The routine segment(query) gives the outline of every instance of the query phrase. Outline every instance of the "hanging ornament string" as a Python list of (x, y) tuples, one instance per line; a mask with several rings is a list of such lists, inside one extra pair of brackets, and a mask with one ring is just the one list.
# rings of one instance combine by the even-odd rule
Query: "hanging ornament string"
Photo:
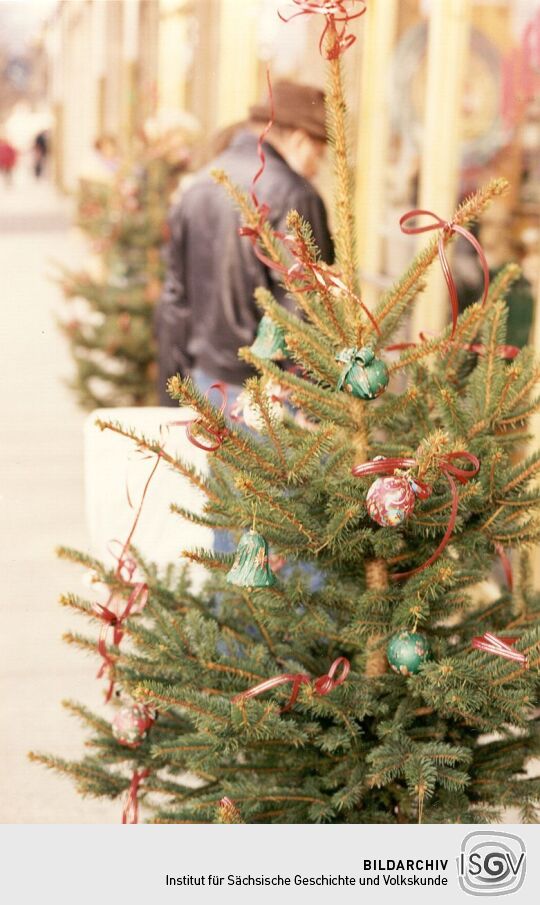
[[(258, 137), (257, 149), (260, 162), (260, 166), (252, 180), (251, 199), (259, 218), (255, 226), (243, 226), (238, 229), (238, 236), (249, 238), (256, 256), (263, 265), (284, 274), (288, 274), (288, 268), (284, 265), (273, 260), (263, 252), (260, 246), (263, 230), (266, 224), (270, 210), (269, 205), (260, 203), (255, 189), (256, 184), (263, 174), (266, 166), (266, 158), (263, 145), (265, 139), (273, 125), (275, 116), (273, 92), (269, 67), (267, 67), (266, 73), (270, 111), (270, 118)], [(284, 233), (272, 232), (274, 238), (285, 239)]]
[[(227, 434), (227, 429), (224, 428), (218, 431), (207, 426), (201, 417), (197, 417), (189, 419), (169, 422), (169, 426), (181, 426), (186, 427), (186, 435), (190, 443), (194, 446), (206, 452), (214, 452), (220, 447)], [(208, 400), (211, 390), (217, 390), (220, 394), (222, 398), (219, 410), (221, 415), (224, 414), (227, 404), (227, 390), (226, 385), (222, 382), (216, 382), (211, 385), (205, 395)], [(193, 430), (198, 425), (203, 427), (205, 431), (216, 439), (216, 444), (207, 444), (203, 443), (194, 435)]]
[[(457, 289), (445, 250), (445, 240), (455, 233), (460, 234), (471, 244), (478, 254), (483, 274), (484, 284), (481, 302), (482, 306), (486, 302), (489, 286), (489, 270), (486, 258), (481, 245), (470, 231), (452, 221), (444, 221), (431, 211), (422, 209), (414, 209), (404, 214), (400, 219), (399, 224), (402, 232), (409, 235), (416, 235), (435, 230), (440, 230), (438, 241), (438, 252), (441, 265), (449, 293), (452, 313), (452, 339), (455, 334), (459, 312), (459, 302)], [(419, 216), (426, 216), (432, 218), (434, 222), (423, 226), (407, 226), (407, 222)]]
[(526, 654), (516, 650), (511, 646), (518, 640), (514, 637), (499, 637), (487, 632), (482, 636), (477, 636), (472, 639), (472, 648), (505, 658), (513, 661), (520, 662), (524, 668), (528, 668), (528, 658)]
[[(96, 676), (99, 680), (107, 673), (109, 677), (109, 685), (105, 695), (106, 704), (111, 700), (115, 687), (114, 672), (115, 661), (108, 651), (109, 634), (112, 628), (112, 641), (115, 646), (119, 645), (124, 635), (123, 623), (129, 616), (142, 611), (146, 605), (149, 594), (148, 585), (144, 582), (131, 582), (137, 566), (133, 557), (128, 554), (134, 534), (138, 525), (148, 490), (161, 459), (161, 452), (157, 452), (156, 460), (145, 483), (139, 504), (131, 527), (125, 542), (112, 541), (109, 547), (110, 551), (116, 543), (121, 547), (119, 555), (113, 554), (118, 561), (114, 575), (127, 587), (132, 588), (122, 613), (116, 613), (112, 607), (116, 592), (112, 588), (105, 605), (96, 604), (94, 610), (103, 623), (96, 648), (103, 661)], [(130, 501), (129, 490), (127, 490), (128, 501)]]
[(135, 770), (132, 775), (130, 786), (128, 790), (122, 814), (122, 824), (138, 824), (139, 807), (138, 794), (141, 783), (149, 776), (151, 771), (147, 769), (140, 771)]
[[(284, 713), (290, 711), (296, 702), (301, 686), (305, 684), (311, 684), (315, 694), (323, 696), (328, 694), (345, 681), (350, 671), (350, 661), (344, 657), (339, 657), (332, 664), (328, 673), (314, 680), (307, 673), (284, 673), (273, 677), (260, 683), (254, 687), (233, 697), (233, 703), (239, 703), (259, 695), (274, 688), (289, 684), (293, 685), (288, 702), (279, 712)], [(341, 666), (341, 670), (336, 677), (336, 673)]]
[(507, 586), (512, 593), (514, 587), (512, 564), (505, 550), (500, 542), (495, 542), (494, 547), (498, 554), (500, 559), (501, 565), (503, 569)]
[[(336, 59), (348, 49), (356, 40), (356, 36), (348, 31), (349, 22), (362, 16), (367, 10), (366, 0), (321, 0), (317, 2), (313, 0), (291, 0), (299, 10), (287, 16), (278, 11), (279, 18), (286, 23), (299, 16), (322, 14), (326, 19), (319, 43), (319, 52), (328, 60)], [(335, 40), (326, 50), (324, 44), (327, 34), (335, 36)], [(350, 2), (352, 8), (347, 8)]]
[[(379, 336), (381, 332), (378, 323), (365, 305), (349, 288), (339, 276), (328, 268), (313, 260), (307, 245), (301, 237), (296, 237), (271, 229), (272, 238), (286, 244), (295, 262), (289, 267), (266, 254), (261, 247), (262, 236), (270, 211), (270, 205), (260, 202), (256, 192), (256, 184), (263, 174), (266, 166), (266, 159), (264, 151), (264, 141), (274, 123), (275, 114), (273, 93), (269, 67), (266, 72), (270, 110), (270, 118), (258, 137), (257, 149), (260, 162), (260, 166), (252, 180), (251, 199), (258, 216), (258, 222), (252, 226), (243, 226), (238, 229), (239, 236), (249, 238), (255, 255), (264, 266), (279, 273), (289, 281), (294, 283), (296, 289), (306, 292), (322, 291), (326, 293), (333, 288), (345, 293), (355, 300), (365, 313)], [(347, 16), (335, 21), (347, 22), (351, 17)], [(333, 10), (344, 4), (331, 4)], [(365, 12), (365, 8), (360, 12), (351, 18), (355, 18)], [(307, 4), (315, 7), (319, 4)], [(294, 15), (305, 14), (301, 12)]]
[[(393, 580), (406, 578), (423, 571), (436, 561), (449, 543), (456, 523), (459, 503), (459, 497), (455, 481), (462, 484), (466, 483), (478, 474), (480, 463), (476, 456), (466, 451), (457, 451), (439, 457), (437, 465), (447, 481), (451, 494), (451, 510), (444, 536), (433, 554), (421, 565), (405, 572), (396, 573), (392, 576)], [(381, 457), (370, 462), (354, 466), (351, 473), (356, 477), (364, 477), (372, 474), (391, 475), (398, 469), (408, 469), (416, 467), (419, 463), (413, 458), (401, 457), (385, 458)], [(411, 488), (420, 499), (427, 499), (432, 493), (432, 487), (416, 477), (409, 477)], [(472, 469), (459, 467), (453, 463), (461, 459), (465, 460), (472, 465)]]

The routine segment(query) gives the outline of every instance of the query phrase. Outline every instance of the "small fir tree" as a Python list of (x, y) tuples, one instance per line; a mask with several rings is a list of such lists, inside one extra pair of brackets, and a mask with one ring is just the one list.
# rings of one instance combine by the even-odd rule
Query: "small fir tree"
[[(146, 606), (121, 622), (129, 644), (118, 638), (107, 647), (108, 670), (137, 711), (130, 723), (136, 742), (129, 748), (109, 721), (70, 701), (66, 705), (87, 727), (91, 752), (78, 763), (40, 754), (33, 757), (74, 778), (81, 793), (116, 798), (147, 770), (137, 793), (147, 799), (153, 822), (486, 822), (499, 820), (505, 807), (519, 807), (522, 821), (535, 821), (540, 783), (526, 768), (540, 748), (534, 705), (538, 685), (540, 596), (532, 590), (524, 555), (515, 591), (503, 585), (495, 599), (485, 600), (474, 589), (490, 575), (502, 547), (522, 551), (539, 539), (539, 494), (533, 483), (540, 469), (540, 452), (523, 460), (528, 420), (540, 404), (535, 392), (540, 369), (527, 347), (509, 363), (503, 356), (507, 311), (503, 296), (518, 274), (515, 266), (506, 267), (491, 285), (485, 304), (473, 304), (440, 336), (406, 347), (392, 364), (385, 350), (425, 284), (423, 279), (438, 253), (436, 236), (377, 305), (374, 324), (359, 304), (340, 57), (348, 39), (329, 15), (323, 44), (329, 65), (328, 120), (336, 167), (336, 270), (319, 263), (308, 225), (291, 212), (285, 245), (271, 232), (249, 200), (221, 175), (262, 252), (274, 261), (299, 306), (298, 316), (280, 307), (266, 290), (257, 292), (261, 310), (281, 329), (296, 370), (291, 372), (245, 348), (241, 355), (260, 372), (245, 385), (261, 416), (258, 432), (230, 423), (187, 378), (170, 380), (171, 396), (197, 411), (199, 440), (214, 448), (209, 476), (163, 452), (159, 444), (114, 423), (103, 424), (164, 460), (206, 494), (203, 516), (175, 507), (184, 520), (232, 533), (239, 543), (238, 557), (200, 549), (185, 556), (208, 567), (209, 579), (203, 594), (192, 594), (185, 576), (169, 584), (132, 551), (145, 577)], [(91, 568), (124, 604), (136, 592), (123, 577), (81, 553), (63, 548), (60, 555)], [(497, 179), (459, 206), (452, 223), (466, 228), (506, 186)], [(277, 381), (305, 417), (276, 419), (265, 386)], [(507, 638), (502, 650), (516, 661), (473, 648), (473, 639), (487, 632)], [(370, 367), (385, 358), (398, 393), (387, 390), (378, 401), (361, 397), (381, 391), (384, 372)], [(92, 620), (99, 619), (90, 601), (68, 594), (62, 602)], [(96, 651), (95, 636), (71, 635), (66, 639), (86, 651)], [(275, 582), (266, 547), (286, 561)], [(371, 488), (382, 477), (392, 478), (390, 490)], [(444, 230), (443, 245), (451, 241), (452, 231)]]
[(77, 205), (77, 223), (89, 239), (98, 262), (97, 273), (62, 270), (61, 285), (70, 305), (62, 321), (62, 329), (68, 338), (76, 369), (73, 386), (82, 405), (88, 408), (107, 406), (156, 404), (157, 398), (156, 352), (153, 334), (153, 309), (160, 295), (163, 272), (162, 247), (165, 241), (168, 200), (176, 170), (165, 158), (157, 157), (151, 146), (145, 148), (137, 165), (128, 162), (122, 166), (112, 185), (82, 180)]

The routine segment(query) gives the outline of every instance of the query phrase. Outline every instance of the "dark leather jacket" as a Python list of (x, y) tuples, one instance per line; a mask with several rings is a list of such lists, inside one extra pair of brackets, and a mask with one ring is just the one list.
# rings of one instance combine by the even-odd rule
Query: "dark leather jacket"
[[(165, 391), (166, 378), (179, 372), (184, 375), (197, 366), (225, 383), (241, 384), (252, 372), (248, 365), (237, 359), (237, 349), (253, 341), (261, 314), (254, 302), (254, 291), (259, 285), (269, 288), (281, 303), (291, 303), (279, 282), (279, 274), (266, 268), (256, 257), (249, 239), (238, 235), (239, 215), (222, 186), (216, 184), (209, 173), (213, 167), (225, 170), (236, 185), (248, 191), (260, 165), (256, 135), (243, 129), (235, 137), (227, 149), (199, 174), (170, 213), (170, 240), (166, 250), (167, 271), (161, 300), (156, 310), (155, 322), (159, 351), (161, 404), (173, 404)], [(333, 262), (333, 248), (323, 202), (313, 186), (290, 168), (281, 155), (270, 144), (265, 144), (266, 166), (255, 187), (259, 201), (270, 206), (269, 221), (275, 229), (284, 230), (287, 211), (295, 209), (310, 222), (323, 259), (328, 263)]]

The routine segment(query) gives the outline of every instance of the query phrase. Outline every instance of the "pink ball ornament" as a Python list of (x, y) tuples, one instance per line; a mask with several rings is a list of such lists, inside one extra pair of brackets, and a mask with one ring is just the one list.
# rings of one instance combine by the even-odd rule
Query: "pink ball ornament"
[(135, 703), (123, 706), (117, 713), (112, 721), (112, 734), (119, 744), (128, 747), (135, 748), (139, 746), (144, 739), (148, 731), (155, 721), (155, 712), (142, 704)]
[(398, 475), (378, 477), (371, 486), (366, 497), (366, 505), (369, 516), (379, 525), (385, 527), (394, 527), (400, 525), (413, 513), (415, 501), (415, 494), (410, 481), (406, 477)]

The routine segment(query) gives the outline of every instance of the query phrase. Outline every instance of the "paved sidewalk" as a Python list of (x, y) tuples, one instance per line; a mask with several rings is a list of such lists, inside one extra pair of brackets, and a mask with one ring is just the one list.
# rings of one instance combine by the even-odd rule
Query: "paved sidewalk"
[(2, 589), (0, 596), (0, 699), (2, 703), (0, 742), (0, 823), (114, 823), (120, 821), (120, 804), (80, 798), (71, 782), (27, 761), (30, 748), (70, 758), (83, 753), (83, 731), (61, 706), (61, 699), (75, 698), (98, 710), (102, 703), (102, 684), (95, 680), (97, 661), (70, 648), (60, 640), (63, 631), (85, 629), (83, 620), (65, 611), (56, 603), (62, 591), (84, 592), (79, 568), (56, 560), (54, 549), (59, 543), (85, 548), (86, 542), (83, 518), (82, 429), (84, 414), (62, 381), (71, 373), (67, 347), (56, 326), (57, 311), (65, 304), (58, 288), (48, 278), (54, 260), (78, 266), (83, 252), (79, 238), (69, 228), (69, 203), (57, 197), (50, 185), (33, 183), (21, 172), (11, 190), (0, 184), (0, 277), (2, 308), (0, 334), (1, 453), (0, 490), (0, 558)]

